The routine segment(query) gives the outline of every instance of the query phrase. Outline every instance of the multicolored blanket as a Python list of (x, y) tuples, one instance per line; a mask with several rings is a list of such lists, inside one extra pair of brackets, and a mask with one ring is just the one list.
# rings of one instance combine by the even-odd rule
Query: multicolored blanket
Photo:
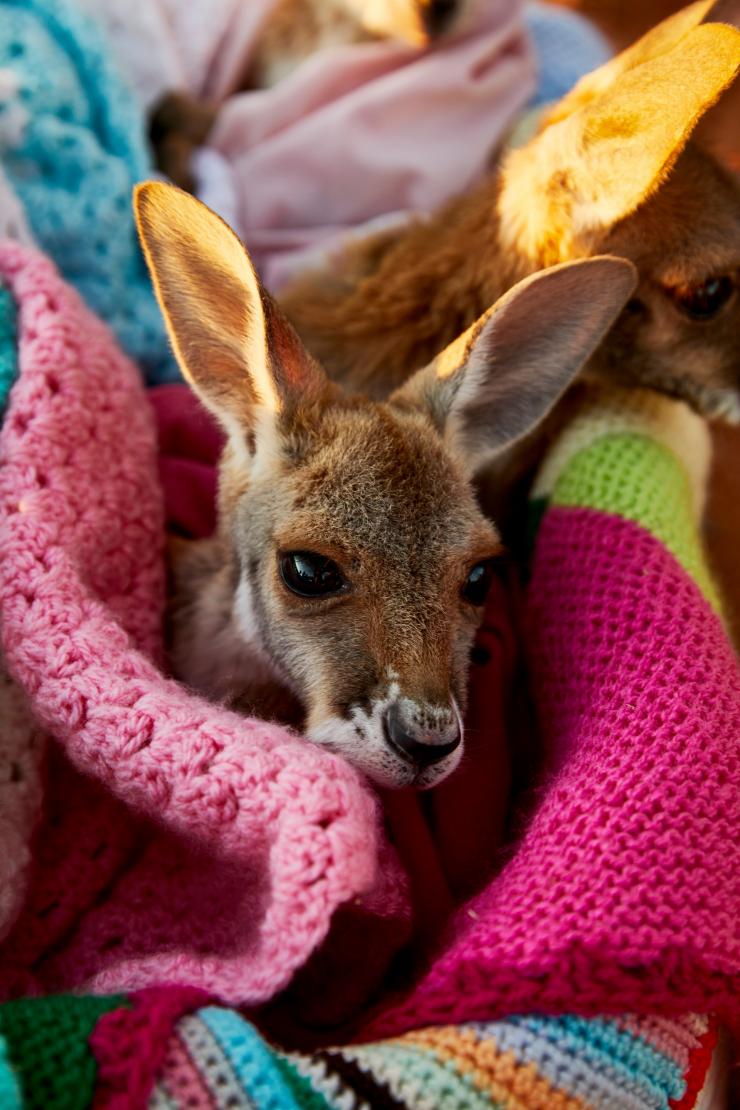
[(587, 1110), (688, 1110), (719, 1105), (720, 1087), (711, 1065), (717, 1042), (717, 1028), (704, 1018), (590, 1020), (575, 1018), (516, 1018), (506, 1021), (421, 1029), (390, 1040), (299, 1052), (276, 1049), (238, 1012), (197, 997), (196, 993), (164, 988), (131, 996), (61, 997), (9, 1003), (0, 1008), (0, 1104), (5, 1110), (104, 1107), (110, 1110), (213, 1110), (244, 1107), (259, 1110)]
[[(736, 1019), (740, 981), (738, 860), (740, 683), (698, 534), (708, 459), (707, 429), (681, 405), (646, 393), (594, 393), (551, 452), (535, 488), (536, 544), (528, 590), (526, 638), (548, 763), (518, 836), (479, 895), (454, 912), (454, 882), (426, 890), (428, 907), (437, 899), (449, 919), (424, 972), (403, 995), (382, 995), (371, 1018), (365, 1004), (384, 980), (391, 958), (425, 922), (396, 856), (377, 823), (377, 804), (348, 767), (273, 725), (238, 718), (186, 694), (159, 673), (162, 516), (153, 427), (136, 371), (45, 260), (16, 246), (0, 247), (0, 272), (18, 307), (19, 373), (0, 438), (0, 602), (6, 663), (34, 717), (0, 739), (0, 785), (19, 821), (0, 832), (26, 845), (34, 866), (6, 877), (6, 939), (0, 950), (0, 983), (11, 1008), (0, 1011), (7, 1036), (15, 1014), (72, 1013), (84, 1002), (19, 1001), (24, 994), (122, 990), (180, 982), (189, 1002), (164, 1029), (212, 999), (264, 1021), (258, 1005), (272, 999), (270, 1029), (325, 1026), (353, 1016), (357, 1043), (384, 1042), (375, 1048), (296, 1058), (266, 1049), (235, 1010), (223, 1017), (278, 1075), (329, 1073), (323, 1093), (368, 1070), (401, 1106), (419, 1056), (458, 1092), (492, 1068), (483, 1105), (551, 1106), (549, 1087), (521, 1088), (534, 1077), (565, 1092), (563, 1106), (589, 1103), (573, 1084), (615, 1078), (607, 1050), (650, 1061), (648, 1085), (635, 1062), (627, 1106), (685, 1105), (681, 1077), (663, 1050), (681, 1038), (706, 1061), (710, 1022), (673, 1023), (672, 1014), (714, 1014), (713, 1022)], [(436, 842), (437, 860), (452, 859), (469, 831), (465, 800)], [(505, 625), (483, 630), (495, 662), (472, 693), (489, 704), (506, 656), (494, 654)], [(510, 1014), (590, 1014), (594, 1021), (514, 1019)], [(162, 1051), (153, 1081), (156, 1098), (171, 1097)], [(582, 1062), (571, 1073), (558, 1062), (563, 1043)], [(484, 788), (491, 764), (474, 764), (471, 781)], [(598, 1018), (617, 1013), (663, 1015), (649, 1020)], [(490, 749), (504, 739), (490, 727), (479, 730)], [(44, 788), (43, 825), (30, 837)], [(191, 1028), (176, 1029), (175, 1057)], [(37, 720), (54, 740), (39, 746)], [(200, 1085), (218, 1082), (208, 1062)], [(642, 1051), (647, 1039), (663, 1060)], [(416, 808), (417, 831), (429, 816)], [(396, 850), (414, 860), (398, 835)]]

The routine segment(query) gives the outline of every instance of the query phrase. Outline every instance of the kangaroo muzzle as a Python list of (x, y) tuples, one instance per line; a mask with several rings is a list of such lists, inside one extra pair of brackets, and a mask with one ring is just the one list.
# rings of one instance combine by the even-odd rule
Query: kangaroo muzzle
[(462, 727), (458, 713), (454, 707), (435, 707), (433, 711), (426, 710), (408, 699), (402, 699), (391, 704), (385, 713), (383, 723), (385, 739), (391, 749), (405, 760), (424, 768), (440, 762), (457, 749), (462, 739)]

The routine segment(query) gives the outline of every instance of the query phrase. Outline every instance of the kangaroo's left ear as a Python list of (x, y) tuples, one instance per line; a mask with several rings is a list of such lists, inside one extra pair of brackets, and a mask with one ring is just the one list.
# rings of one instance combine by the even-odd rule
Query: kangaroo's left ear
[(633, 265), (626, 260), (605, 256), (559, 265), (525, 279), (506, 294), (463, 335), (390, 397), (391, 404), (422, 409), (428, 414), (455, 454), (471, 473), (532, 430), (544, 419), (601, 342), (635, 288), (638, 276)]

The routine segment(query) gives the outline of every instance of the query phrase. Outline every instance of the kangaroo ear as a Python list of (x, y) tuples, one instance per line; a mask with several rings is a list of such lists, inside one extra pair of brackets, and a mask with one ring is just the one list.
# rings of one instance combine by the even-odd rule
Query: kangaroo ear
[(276, 417), (303, 403), (319, 399), (330, 387), (323, 372), (307, 353), (294, 331), (260, 283), (245, 248), (228, 226), (196, 198), (168, 184), (149, 182), (135, 187), (134, 206), (139, 234), (159, 302), (178, 363), (187, 381), (228, 432), (243, 439), (245, 428), (254, 430), (266, 412)]
[(605, 256), (560, 265), (534, 275), (517, 284), (455, 342), (390, 397), (392, 403), (420, 408), (428, 413), (450, 447), (471, 472), (535, 428), (549, 412), (591, 356), (619, 314), (637, 283), (636, 269), (626, 260)]
[(569, 92), (541, 118), (539, 131), (567, 117), (607, 91), (623, 74), (634, 67), (650, 61), (674, 48), (685, 35), (703, 22), (723, 22), (738, 26), (738, 16), (740, 12), (740, 0), (699, 0), (681, 9), (656, 25), (635, 42), (599, 68), (583, 76)]
[(659, 40), (666, 48), (606, 80), (598, 95), (587, 96), (581, 106), (549, 125), (526, 146), (510, 153), (503, 168), (503, 182), (499, 206), (501, 225), (518, 249), (540, 265), (593, 249), (600, 236), (632, 212), (658, 188), (681, 153), (698, 121), (732, 82), (740, 69), (740, 32), (724, 23), (704, 23), (681, 34), (670, 48), (661, 36)]

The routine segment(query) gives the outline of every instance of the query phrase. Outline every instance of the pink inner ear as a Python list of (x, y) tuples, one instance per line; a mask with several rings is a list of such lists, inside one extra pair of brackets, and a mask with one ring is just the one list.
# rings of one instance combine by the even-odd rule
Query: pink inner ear
[(326, 384), (325, 376), (306, 350), (296, 332), (269, 295), (261, 290), (270, 365), (281, 401), (296, 402), (302, 400), (308, 401), (318, 398)]

